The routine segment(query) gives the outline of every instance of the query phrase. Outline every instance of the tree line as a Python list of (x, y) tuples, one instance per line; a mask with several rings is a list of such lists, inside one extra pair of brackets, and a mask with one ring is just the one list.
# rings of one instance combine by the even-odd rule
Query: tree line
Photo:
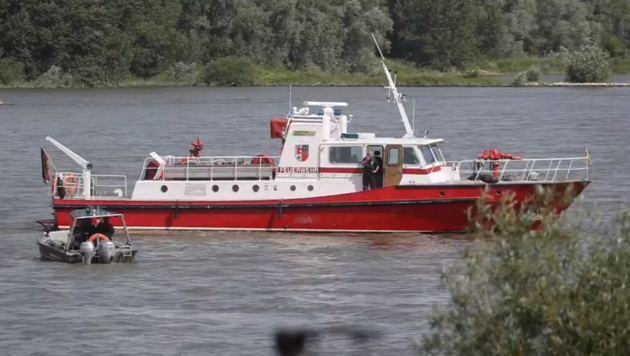
[(150, 78), (164, 71), (208, 65), (219, 59), (236, 58), (269, 68), (365, 73), (373, 70), (376, 54), (370, 33), (374, 33), (388, 57), (439, 70), (463, 68), (481, 60), (544, 55), (562, 50), (574, 50), (586, 44), (602, 47), (613, 57), (625, 57), (630, 41), (630, 2), (626, 0), (290, 0), (0, 0), (0, 81), (34, 80), (46, 74), (62, 80), (69, 73), (69, 79), (84, 85), (115, 85), (129, 77)]

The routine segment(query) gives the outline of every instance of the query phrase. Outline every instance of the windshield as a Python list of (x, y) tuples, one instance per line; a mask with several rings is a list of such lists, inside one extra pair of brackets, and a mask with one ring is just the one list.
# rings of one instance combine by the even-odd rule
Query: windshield
[(432, 151), (437, 160), (441, 162), (445, 162), (444, 156), (439, 148), (436, 144), (431, 144), (433, 145), (430, 145)]
[(423, 157), (425, 165), (431, 165), (438, 161), (437, 160), (434, 156), (430, 147), (428, 146), (419, 146), (419, 148)]
[(432, 165), (437, 163), (441, 163), (445, 161), (440, 149), (438, 148), (436, 144), (434, 144), (427, 146), (417, 146), (421, 152), (422, 156), (424, 159), (425, 165)]

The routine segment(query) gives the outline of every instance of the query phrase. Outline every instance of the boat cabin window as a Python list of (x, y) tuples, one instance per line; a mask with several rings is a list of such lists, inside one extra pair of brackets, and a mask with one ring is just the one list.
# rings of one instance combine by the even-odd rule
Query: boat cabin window
[(398, 147), (390, 147), (388, 151), (387, 164), (390, 166), (397, 166), (399, 162), (400, 159), (399, 154), (400, 156), (400, 151)]
[(335, 147), (329, 147), (329, 163), (355, 164), (359, 164), (363, 157), (363, 146), (339, 146)]
[(419, 148), (421, 152), (425, 162), (425, 165), (431, 165), (437, 162), (438, 160), (433, 154), (432, 149), (428, 146), (419, 146)]
[(420, 162), (416, 154), (415, 148), (413, 147), (404, 147), (403, 156), (403, 164), (416, 165), (418, 165)]

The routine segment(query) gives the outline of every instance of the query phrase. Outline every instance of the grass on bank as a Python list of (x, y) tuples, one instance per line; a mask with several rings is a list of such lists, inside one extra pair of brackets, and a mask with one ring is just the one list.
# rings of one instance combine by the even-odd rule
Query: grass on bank
[[(289, 85), (300, 86), (382, 86), (387, 83), (379, 65), (369, 74), (337, 72), (327, 72), (315, 69), (303, 71), (292, 71), (285, 68), (267, 68), (258, 66), (245, 59), (227, 58), (204, 67), (193, 64), (176, 63), (168, 70), (148, 79), (129, 77), (116, 84), (102, 83), (87, 85), (90, 81), (61, 71), (58, 67), (53, 67), (34, 81), (23, 81), (18, 79), (4, 85), (0, 84), (0, 88), (65, 88), (104, 87), (178, 86), (285, 86)], [(564, 73), (564, 64), (560, 61), (551, 61), (545, 58), (527, 57), (522, 58), (481, 61), (463, 71), (439, 72), (417, 67), (412, 64), (396, 60), (388, 60), (388, 67), (397, 74), (397, 85), (401, 87), (434, 87), (515, 86), (530, 81), (538, 81), (540, 74), (557, 74)], [(614, 73), (630, 73), (630, 59), (624, 60), (610, 60)], [(513, 80), (505, 75), (516, 75)]]

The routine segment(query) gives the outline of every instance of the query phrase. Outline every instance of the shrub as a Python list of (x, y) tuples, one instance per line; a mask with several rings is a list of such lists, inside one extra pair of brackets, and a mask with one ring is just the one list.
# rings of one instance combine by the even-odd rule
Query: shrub
[(4, 85), (9, 85), (20, 81), (24, 79), (24, 65), (21, 63), (11, 59), (5, 58), (0, 59), (0, 83)]
[(540, 77), (540, 68), (536, 66), (532, 66), (525, 72), (525, 76), (528, 82), (538, 82)]
[(171, 80), (180, 85), (192, 85), (197, 84), (199, 78), (197, 65), (194, 63), (190, 64), (186, 64), (182, 62), (178, 62), (170, 66), (168, 73)]
[(69, 74), (62, 71), (60, 67), (53, 65), (49, 70), (41, 75), (35, 82), (35, 87), (40, 88), (61, 88), (70, 87), (72, 84), (72, 75)]
[(522, 72), (515, 76), (515, 77), (512, 82), (512, 86), (522, 86), (526, 83), (527, 79), (526, 76), (526, 72)]
[(474, 69), (464, 73), (463, 77), (466, 78), (478, 78), (483, 77), (483, 73), (479, 70), (478, 69)]
[(204, 76), (204, 81), (207, 85), (230, 86), (252, 86), (258, 84), (258, 70), (255, 64), (250, 60), (246, 58), (224, 58), (211, 62), (206, 66)]
[(570, 52), (566, 48), (561, 46), (557, 52), (550, 52), (545, 55), (541, 68), (543, 73), (556, 72), (565, 72), (568, 65), (570, 61)]
[[(87, 66), (78, 68), (73, 72), (72, 79), (72, 87), (98, 87), (110, 85), (107, 79), (107, 77), (103, 68), (94, 66)], [(58, 82), (57, 86), (64, 87), (65, 85), (61, 83), (60, 85)]]
[[(464, 266), (445, 271), (444, 278), (452, 294), (447, 306), (433, 313), (430, 323), (431, 332), (416, 344), (421, 354), (457, 356), (482, 355), (508, 356), (561, 355), (625, 355), (630, 345), (630, 330), (627, 326), (630, 316), (630, 214), (620, 213), (614, 230), (608, 233), (598, 232), (587, 237), (580, 236), (579, 226), (569, 226), (557, 220), (556, 215), (546, 203), (537, 203), (540, 229), (531, 231), (534, 219), (527, 218), (508, 200), (493, 212), (486, 206), (478, 205), (474, 228), (471, 233), (478, 243), (462, 252)], [(549, 202), (548, 193), (540, 201)], [(491, 228), (483, 221), (494, 221)]]
[(579, 83), (600, 82), (605, 82), (612, 73), (611, 72), (608, 53), (597, 46), (589, 44), (583, 46), (577, 51), (571, 53), (569, 63), (566, 69), (566, 80), (569, 82)]

